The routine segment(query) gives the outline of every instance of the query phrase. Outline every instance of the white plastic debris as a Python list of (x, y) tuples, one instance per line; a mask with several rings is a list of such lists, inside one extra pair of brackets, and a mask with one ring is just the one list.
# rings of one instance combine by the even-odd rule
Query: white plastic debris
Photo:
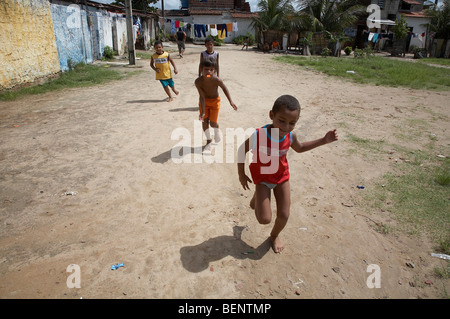
[(450, 260), (450, 255), (442, 254), (441, 253), (437, 254), (435, 253), (431, 253), (431, 256), (436, 257), (443, 259)]

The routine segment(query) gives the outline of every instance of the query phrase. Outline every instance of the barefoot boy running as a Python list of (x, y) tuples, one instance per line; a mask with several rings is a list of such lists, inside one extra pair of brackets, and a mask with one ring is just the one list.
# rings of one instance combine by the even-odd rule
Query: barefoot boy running
[(285, 248), (278, 236), (284, 228), (290, 215), (290, 195), (289, 172), (286, 154), (289, 148), (299, 153), (336, 141), (338, 137), (335, 130), (328, 131), (323, 138), (307, 142), (300, 143), (293, 130), (299, 118), (300, 112), (300, 104), (295, 97), (288, 95), (283, 95), (276, 100), (269, 114), (272, 123), (256, 130), (254, 134), (241, 145), (238, 155), (238, 172), (240, 182), (244, 189), (249, 189), (248, 182), (253, 182), (245, 173), (245, 154), (251, 149), (253, 153), (253, 160), (249, 167), (255, 186), (255, 191), (249, 206), (255, 210), (256, 218), (260, 224), (270, 224), (272, 216), (270, 201), (271, 190), (273, 190), (277, 207), (277, 215), (270, 236), (274, 253), (279, 253)]
[(232, 100), (227, 88), (223, 82), (215, 73), (215, 63), (209, 60), (203, 60), (201, 64), (202, 71), (202, 75), (195, 80), (195, 84), (198, 90), (200, 96), (199, 101), (199, 109), (200, 113), (199, 118), (202, 122), (203, 129), (207, 139), (207, 143), (204, 150), (209, 151), (211, 147), (212, 138), (210, 137), (209, 126), (214, 127), (214, 137), (216, 144), (221, 140), (218, 121), (218, 117), (220, 106), (220, 98), (218, 88), (222, 88), (223, 91), (228, 99), (230, 104), (235, 111), (237, 107)]
[(175, 74), (179, 73), (178, 72), (173, 60), (168, 53), (163, 50), (163, 45), (161, 41), (156, 41), (154, 44), (154, 48), (156, 52), (152, 55), (150, 63), (150, 67), (156, 72), (156, 80), (160, 80), (163, 87), (168, 96), (167, 102), (171, 102), (173, 99), (169, 87), (170, 87), (177, 96), (180, 92), (175, 89), (175, 85), (172, 76), (171, 69), (169, 63), (173, 66)]

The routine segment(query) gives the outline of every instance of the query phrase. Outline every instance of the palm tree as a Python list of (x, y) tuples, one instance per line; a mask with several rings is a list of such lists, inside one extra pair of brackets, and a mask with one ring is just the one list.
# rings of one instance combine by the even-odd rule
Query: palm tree
[(264, 31), (271, 30), (286, 31), (290, 29), (290, 21), (289, 17), (295, 14), (294, 8), (292, 4), (292, 0), (260, 0), (258, 4), (258, 10), (259, 8), (258, 16), (252, 20), (251, 26), (257, 30)]
[(296, 13), (292, 4), (292, 0), (260, 0), (258, 4), (259, 11), (257, 17), (253, 19), (251, 25), (256, 31), (256, 38), (263, 41), (258, 41), (258, 46), (263, 44), (268, 39), (278, 38), (279, 36), (276, 31), (283, 31), (288, 32), (293, 29), (292, 18)]
[[(299, 10), (298, 15), (295, 21), (298, 31), (320, 32), (324, 32), (328, 38), (334, 39), (335, 45), (335, 55), (340, 56), (340, 40), (344, 39), (343, 34), (343, 28), (350, 26), (357, 21), (359, 15), (366, 12), (366, 7), (357, 4), (358, 0), (297, 0)], [(306, 41), (306, 37), (302, 40)]]
[(300, 9), (299, 13), (300, 21), (299, 25), (304, 29), (315, 32), (322, 31), (327, 31), (331, 33), (341, 33), (345, 27), (351, 26), (358, 18), (359, 14), (366, 12), (366, 7), (357, 4), (358, 0), (297, 0)]

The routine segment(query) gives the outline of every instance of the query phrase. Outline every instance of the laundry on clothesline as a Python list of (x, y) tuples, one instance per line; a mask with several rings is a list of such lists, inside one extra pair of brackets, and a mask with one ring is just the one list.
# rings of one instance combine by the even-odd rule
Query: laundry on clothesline
[(225, 23), (209, 24), (193, 24), (193, 29), (191, 24), (182, 21), (170, 19), (166, 19), (166, 22), (170, 23), (171, 27), (171, 33), (176, 33), (177, 29), (181, 27), (183, 31), (190, 33), (189, 34), (193, 31), (195, 37), (199, 38), (206, 37), (209, 31), (211, 36), (218, 36), (221, 40), (229, 36), (229, 32), (238, 32), (238, 23), (236, 22)]

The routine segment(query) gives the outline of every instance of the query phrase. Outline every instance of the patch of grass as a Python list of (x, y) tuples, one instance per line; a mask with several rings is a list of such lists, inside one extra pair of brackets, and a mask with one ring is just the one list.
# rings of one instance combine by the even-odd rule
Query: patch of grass
[(359, 152), (357, 153), (361, 153), (366, 157), (371, 157), (371, 155), (375, 155), (373, 157), (383, 152), (385, 147), (388, 144), (383, 140), (377, 140), (366, 138), (362, 138), (352, 134), (348, 134), (347, 137), (350, 142), (356, 146), (357, 146), (357, 150), (351, 149), (350, 148), (350, 152), (354, 153)]
[(449, 59), (441, 58), (424, 58), (417, 61), (424, 63), (427, 63), (439, 65), (450, 66), (450, 61)]
[(389, 212), (396, 220), (400, 221), (401, 228), (407, 233), (416, 235), (427, 234), (430, 238), (436, 242), (441, 242), (441, 247), (445, 247), (445, 241), (448, 251), (450, 230), (450, 181), (450, 159), (436, 160), (431, 158), (425, 159), (423, 156), (418, 160), (416, 165), (415, 161), (407, 163), (400, 164), (395, 172), (390, 172), (385, 175), (378, 185), (384, 185), (374, 189), (370, 200), (379, 201), (371, 204), (375, 207), (379, 207), (384, 210)]
[(46, 92), (78, 87), (84, 87), (101, 84), (114, 80), (122, 79), (124, 77), (123, 72), (102, 66), (94, 65), (78, 64), (71, 70), (63, 73), (57, 78), (42, 84), (26, 87), (16, 90), (8, 91), (0, 93), (0, 100), (6, 101), (10, 100), (14, 100), (25, 95), (45, 93)]
[[(406, 87), (416, 89), (450, 90), (450, 71), (446, 68), (435, 67), (422, 63), (418, 63), (403, 61), (383, 57), (373, 56), (366, 58), (324, 58), (316, 56), (312, 57), (282, 56), (273, 58), (277, 61), (311, 68), (329, 75), (346, 79), (358, 83), (397, 87)], [(347, 73), (347, 71), (353, 71), (356, 73)]]
[[(389, 216), (397, 221), (396, 229), (412, 235), (419, 236), (424, 234), (436, 243), (439, 243), (438, 251), (449, 254), (450, 248), (450, 159), (437, 157), (430, 149), (412, 150), (402, 146), (388, 143), (383, 140), (378, 141), (373, 139), (363, 138), (349, 134), (347, 141), (354, 145), (357, 153), (371, 159), (377, 160), (382, 153), (391, 152), (400, 159), (391, 170), (374, 183), (374, 187), (368, 188), (363, 196), (361, 205), (365, 206), (369, 213), (380, 211), (388, 212)], [(376, 231), (387, 233), (393, 230), (384, 226)]]
[(152, 55), (155, 53), (153, 52), (147, 52), (149, 51), (144, 52), (140, 51), (136, 51), (136, 57), (138, 57), (142, 59), (150, 60)]
[(439, 278), (445, 279), (449, 279), (450, 277), (450, 263), (447, 263), (446, 267), (438, 267), (434, 269), (435, 275)]

